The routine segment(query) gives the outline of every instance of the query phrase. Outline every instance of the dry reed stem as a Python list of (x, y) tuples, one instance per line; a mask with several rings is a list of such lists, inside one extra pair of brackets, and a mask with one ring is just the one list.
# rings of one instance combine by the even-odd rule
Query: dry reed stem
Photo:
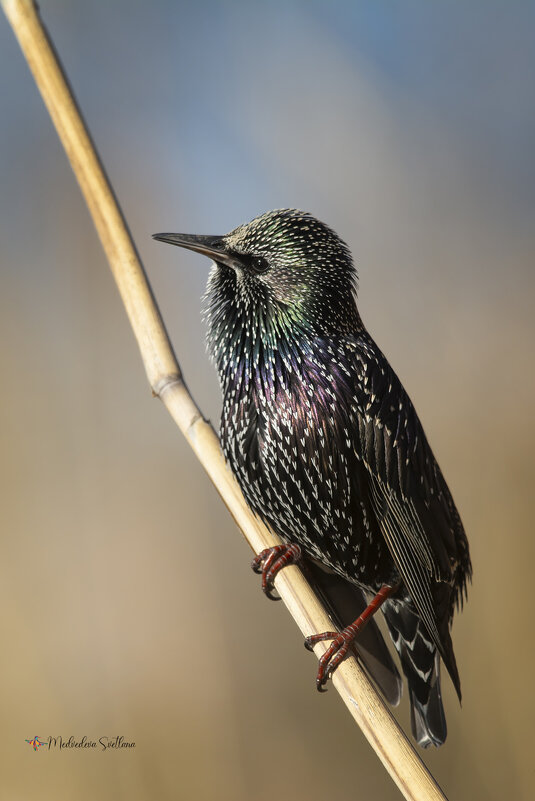
[[(223, 460), (217, 436), (196, 405), (186, 386), (150, 287), (124, 220), (49, 38), (43, 27), (34, 0), (2, 0), (2, 6), (11, 24), (63, 144), (90, 211), (135, 334), (152, 391), (161, 399), (196, 454), (255, 553), (278, 543), (278, 539), (250, 513), (238, 486)], [(334, 686), (403, 795), (411, 801), (445, 801), (444, 795), (357, 661), (351, 656), (338, 669), (333, 678)], [(332, 628), (327, 615), (298, 568), (291, 566), (277, 575), (276, 588), (304, 636)], [(328, 645), (320, 642), (314, 649), (319, 657)]]

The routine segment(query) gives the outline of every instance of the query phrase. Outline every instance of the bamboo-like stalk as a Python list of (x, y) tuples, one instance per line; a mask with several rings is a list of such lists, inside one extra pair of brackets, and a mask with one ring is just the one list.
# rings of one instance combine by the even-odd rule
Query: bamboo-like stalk
[[(135, 334), (152, 391), (161, 399), (196, 454), (255, 553), (278, 543), (277, 538), (250, 513), (238, 486), (223, 460), (217, 436), (196, 405), (186, 386), (150, 287), (124, 220), (49, 38), (43, 26), (34, 0), (1, 0), (3, 8), (11, 24), (63, 144), (90, 211)], [(351, 656), (334, 672), (333, 683), (354, 718), (406, 799), (410, 801), (445, 801), (444, 795), (357, 661)], [(277, 575), (276, 588), (304, 636), (330, 629), (332, 625), (325, 611), (298, 569), (290, 566)], [(326, 650), (326, 643), (319, 643), (314, 649), (318, 657)]]

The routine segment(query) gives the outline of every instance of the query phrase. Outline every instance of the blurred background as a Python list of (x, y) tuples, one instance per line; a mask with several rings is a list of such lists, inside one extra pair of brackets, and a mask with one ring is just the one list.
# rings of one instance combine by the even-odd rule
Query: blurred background
[[(531, 799), (534, 794), (532, 580), (535, 551), (532, 519), (535, 380), (533, 368), (535, 63), (533, 3), (361, 2), (113, 2), (42, 0), (41, 10), (129, 222), (190, 386), (205, 415), (218, 425), (220, 405), (216, 376), (205, 354), (200, 304), (209, 265), (203, 258), (152, 242), (151, 233), (162, 230), (220, 234), (272, 207), (297, 206), (327, 221), (349, 244), (360, 268), (360, 313), (412, 396), (463, 517), (473, 550), (474, 580), (465, 611), (455, 619), (453, 637), (465, 696), (460, 709), (447, 676), (443, 682), (450, 736), (443, 748), (422, 755), (450, 798)], [(0, 367), (4, 384), (0, 397), (2, 546), (0, 694), (2, 799), (249, 799), (400, 798), (334, 691), (321, 698), (314, 688), (316, 664), (283, 606), (267, 602), (249, 566), (251, 553), (164, 407), (151, 397), (133, 337), (74, 177), (6, 20), (0, 15)], [(137, 747), (120, 752), (35, 751), (24, 741), (35, 736), (123, 737)], [(409, 731), (408, 708), (404, 700), (396, 714)]]

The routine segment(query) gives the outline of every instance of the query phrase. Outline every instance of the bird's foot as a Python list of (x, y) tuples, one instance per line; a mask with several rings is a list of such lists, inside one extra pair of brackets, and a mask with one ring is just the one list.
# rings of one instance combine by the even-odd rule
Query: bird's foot
[(319, 642), (331, 639), (333, 640), (326, 652), (320, 657), (319, 662), (316, 680), (316, 686), (319, 692), (325, 692), (324, 686), (339, 665), (347, 655), (350, 646), (362, 626), (361, 626), (353, 633), (354, 623), (341, 632), (336, 632), (330, 631), (310, 636), (305, 639), (305, 647), (312, 652), (314, 646)]
[(329, 631), (308, 636), (305, 640), (305, 647), (312, 651), (314, 646), (320, 642), (331, 639), (332, 643), (324, 654), (320, 656), (316, 681), (317, 691), (324, 692), (324, 685), (347, 655), (352, 643), (368, 621), (388, 598), (397, 590), (399, 585), (394, 586), (384, 585), (383, 586), (364, 611), (355, 621), (340, 632)]
[(280, 597), (273, 594), (275, 577), (281, 569), (291, 564), (295, 564), (301, 560), (302, 554), (300, 546), (296, 544), (284, 544), (265, 549), (256, 556), (251, 565), (254, 572), (262, 575), (262, 591), (272, 600), (280, 600)]

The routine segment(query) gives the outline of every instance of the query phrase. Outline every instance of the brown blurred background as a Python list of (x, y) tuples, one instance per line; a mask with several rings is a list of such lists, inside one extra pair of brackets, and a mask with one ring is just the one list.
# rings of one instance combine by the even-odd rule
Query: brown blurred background
[[(222, 233), (270, 208), (297, 205), (325, 220), (350, 244), (360, 269), (360, 312), (410, 391), (456, 499), (471, 541), (475, 575), (468, 605), (453, 627), (464, 697), (462, 710), (444, 679), (449, 735), (446, 746), (423, 757), (451, 799), (531, 799), (535, 789), (533, 757), (533, 469), (535, 384), (533, 374), (535, 56), (532, 44), (535, 5), (490, 3), (286, 2), (118, 2), (108, 4), (42, 0), (42, 11), (129, 221), (190, 386), (206, 414), (218, 425), (220, 391), (205, 352), (200, 309), (208, 262), (151, 241), (154, 230)], [(399, 795), (333, 691), (321, 698), (314, 690), (315, 663), (283, 607), (266, 601), (249, 566), (251, 554), (163, 406), (151, 398), (132, 334), (77, 186), (6, 20), (0, 16), (0, 360), (3, 388), (0, 398), (2, 542), (0, 696), (0, 793), (2, 799), (200, 799), (397, 799)], [(120, 752), (34, 751), (23, 741), (35, 736), (123, 736), (137, 748)], [(408, 730), (408, 708), (403, 701), (398, 716)]]

